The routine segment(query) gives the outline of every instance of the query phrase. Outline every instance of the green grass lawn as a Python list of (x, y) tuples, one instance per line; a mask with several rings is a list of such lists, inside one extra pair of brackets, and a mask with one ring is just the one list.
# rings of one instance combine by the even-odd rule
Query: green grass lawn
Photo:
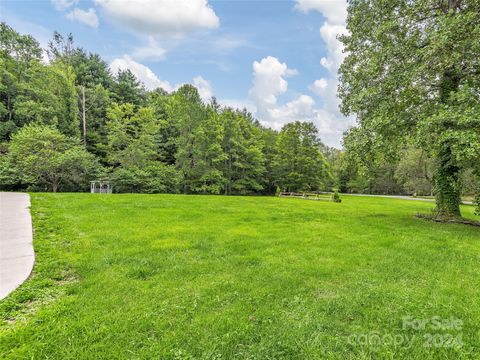
[[(33, 276), (0, 304), (0, 358), (93, 359), (317, 359), (380, 358), (399, 359), (478, 358), (480, 351), (480, 227), (437, 223), (413, 217), (416, 212), (428, 212), (433, 203), (392, 199), (343, 196), (342, 204), (282, 198), (160, 195), (32, 194), (32, 209), (35, 231), (36, 263)], [(453, 329), (433, 329), (432, 317), (448, 325), (447, 319), (461, 319), (462, 325)], [(402, 321), (407, 317), (429, 321), (425, 329), (415, 329)], [(473, 207), (465, 206), (462, 211), (473, 219)]]

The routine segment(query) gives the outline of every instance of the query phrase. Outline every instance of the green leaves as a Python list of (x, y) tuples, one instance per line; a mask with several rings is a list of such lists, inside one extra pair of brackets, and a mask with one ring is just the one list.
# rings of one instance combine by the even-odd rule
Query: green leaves
[[(447, 172), (450, 180), (438, 179), (443, 185), (436, 188), (443, 194), (437, 193), (439, 201), (447, 197), (449, 193), (456, 193), (458, 174), (450, 173), (455, 169), (459, 171), (473, 161), (480, 161), (480, 129), (479, 125), (480, 81), (480, 4), (475, 0), (449, 1), (443, 0), (434, 4), (428, 0), (402, 1), (360, 0), (350, 2), (348, 24), (349, 34), (341, 37), (348, 54), (340, 69), (340, 96), (342, 100), (342, 111), (347, 115), (356, 114), (360, 128), (371, 141), (369, 149), (375, 151), (399, 151), (408, 139), (420, 145), (433, 156), (448, 154), (448, 162), (454, 162)], [(442, 168), (438, 165), (437, 176), (444, 177)], [(445, 188), (451, 181), (450, 189)], [(440, 159), (437, 164), (444, 163)]]
[(143, 85), (133, 74), (130, 70), (120, 70), (116, 75), (115, 82), (113, 86), (113, 91), (115, 95), (117, 102), (122, 103), (129, 103), (138, 106), (144, 105), (146, 98), (146, 91)]
[(120, 192), (137, 193), (135, 192), (148, 193), (174, 193), (178, 192), (179, 179), (175, 167), (171, 165), (166, 165), (160, 162), (149, 161), (144, 167), (141, 167), (134, 165), (126, 167), (119, 167), (114, 170), (112, 174), (111, 179), (115, 187), (115, 191)]
[(93, 155), (88, 153), (74, 140), (66, 136), (53, 127), (36, 124), (31, 124), (24, 127), (14, 135), (11, 142), (7, 160), (16, 175), (23, 183), (41, 188), (46, 187), (55, 192), (61, 188), (68, 189), (72, 186), (77, 189), (86, 186), (90, 175), (94, 175), (97, 166)]
[(160, 125), (154, 115), (153, 109), (149, 107), (142, 107), (136, 110), (133, 104), (125, 104), (119, 105), (115, 103), (107, 110), (107, 139), (108, 159), (111, 165), (134, 166), (142, 167), (149, 161), (155, 160), (158, 155), (158, 147), (156, 142), (156, 138)]
[[(293, 182), (296, 187), (316, 189), (332, 181), (329, 166), (322, 154), (324, 147), (318, 140), (316, 130), (311, 124), (299, 125), (295, 136), (299, 142), (299, 152), (294, 155), (300, 168), (290, 169), (280, 154), (286, 154), (293, 149), (281, 149), (284, 140), (287, 147), (291, 145), (287, 135), (281, 142), (277, 142), (278, 132), (264, 127), (248, 112), (223, 107), (214, 99), (205, 105), (194, 85), (184, 84), (171, 94), (161, 88), (149, 92), (130, 70), (125, 70), (112, 75), (106, 62), (96, 55), (74, 46), (72, 34), (65, 36), (55, 32), (48, 51), (49, 63), (42, 62), (42, 50), (32, 37), (19, 34), (5, 24), (0, 24), (0, 141), (8, 142), (13, 137), (9, 155), (0, 154), (0, 187), (11, 189), (21, 189), (82, 190), (88, 177), (103, 177), (107, 170), (96, 166), (96, 158), (106, 167), (117, 191), (148, 192), (170, 192), (181, 191), (185, 193), (231, 194), (274, 193), (277, 183)], [(85, 147), (80, 147), (78, 142), (82, 138)]]
[(282, 128), (276, 143), (276, 152), (273, 164), (273, 169), (275, 176), (275, 183), (284, 191), (315, 191), (322, 190), (325, 184), (331, 177), (328, 164), (321, 151), (321, 143), (318, 137), (318, 131), (312, 123), (305, 123), (297, 121), (286, 125)]
[(8, 122), (9, 126), (2, 126), (0, 133), (0, 140), (8, 140), (13, 133), (24, 125), (33, 121), (56, 125), (61, 132), (69, 136), (79, 136), (79, 125), (77, 99), (77, 95), (75, 87), (75, 75), (72, 68), (66, 64), (59, 61), (46, 65), (40, 62), (41, 51), (36, 41), (29, 36), (20, 35), (3, 23), (0, 26), (0, 38), (2, 38), (0, 56), (0, 97), (2, 104), (0, 108), (0, 122)]

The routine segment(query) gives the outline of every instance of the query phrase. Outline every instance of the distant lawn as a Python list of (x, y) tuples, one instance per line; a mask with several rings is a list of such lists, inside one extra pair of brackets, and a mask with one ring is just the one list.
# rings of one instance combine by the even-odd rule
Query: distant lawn
[[(0, 358), (103, 359), (317, 359), (379, 358), (400, 359), (476, 358), (480, 352), (480, 228), (436, 223), (414, 218), (415, 212), (426, 212), (434, 205), (427, 202), (344, 196), (341, 204), (285, 198), (158, 195), (32, 194), (37, 260), (34, 276), (0, 304)], [(461, 329), (435, 330), (430, 322), (425, 331), (402, 327), (405, 315), (420, 320), (457, 318), (462, 321)], [(389, 341), (394, 337), (413, 342), (396, 346)], [(379, 346), (361, 344), (365, 338), (375, 341), (381, 339)], [(464, 206), (463, 213), (473, 219), (473, 207)], [(460, 334), (463, 347), (445, 347), (456, 342)]]

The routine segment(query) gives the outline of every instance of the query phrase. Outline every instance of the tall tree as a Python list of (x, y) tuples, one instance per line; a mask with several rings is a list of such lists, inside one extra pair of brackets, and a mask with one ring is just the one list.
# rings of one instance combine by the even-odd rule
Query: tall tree
[(273, 174), (273, 169), (272, 167), (275, 154), (275, 146), (278, 134), (278, 132), (272, 129), (268, 128), (264, 128), (258, 125), (256, 126), (260, 131), (263, 144), (264, 144), (262, 153), (264, 158), (265, 169), (263, 178), (262, 182), (265, 194), (274, 194), (276, 190), (275, 182)]
[(81, 121), (82, 135), (84, 145), (88, 150), (96, 153), (102, 156), (100, 149), (105, 140), (100, 125), (105, 123), (106, 114), (106, 110), (110, 103), (110, 94), (109, 90), (113, 89), (114, 80), (111, 74), (107, 63), (97, 54), (87, 54), (82, 48), (77, 48), (70, 52), (68, 60), (73, 68), (76, 75), (75, 82), (77, 86), (79, 97), (79, 105)]
[(342, 161), (342, 181), (349, 192), (356, 192), (374, 194), (394, 194), (403, 193), (402, 187), (396, 180), (394, 175), (399, 161), (399, 154), (391, 149), (387, 149), (380, 151), (375, 142), (363, 128), (351, 128), (344, 134), (343, 143), (345, 150), (345, 155)]
[(158, 153), (156, 138), (158, 132), (159, 126), (154, 116), (153, 109), (146, 107), (135, 109), (134, 105), (128, 103), (120, 105), (115, 103), (107, 110), (107, 131), (109, 162), (114, 166), (134, 166), (143, 167), (150, 161), (157, 159)]
[(240, 111), (236, 109), (236, 118), (239, 123), (240, 135), (239, 159), (235, 163), (237, 170), (235, 179), (233, 184), (233, 188), (236, 194), (246, 195), (258, 192), (264, 189), (263, 183), (265, 171), (265, 163), (264, 148), (265, 144), (257, 121), (245, 110)]
[(247, 194), (259, 191), (263, 189), (262, 183), (265, 170), (265, 158), (263, 152), (264, 144), (260, 130), (253, 122), (253, 119), (246, 113), (227, 108), (223, 110), (221, 115), (224, 128), (224, 134), (222, 145), (225, 154), (223, 172), (226, 180), (224, 190), (225, 195), (236, 194)]
[(1, 79), (0, 86), (0, 139), (7, 139), (20, 128), (26, 124), (35, 121), (46, 124), (55, 124), (61, 132), (69, 136), (78, 136), (79, 132), (77, 97), (75, 86), (75, 74), (72, 67), (60, 60), (53, 60), (51, 64), (45, 65), (40, 61), (42, 52), (37, 42), (31, 37), (27, 35), (20, 35), (2, 22), (0, 26), (0, 75)]
[(25, 119), (16, 116), (16, 108), (20, 102), (24, 102), (24, 94), (31, 75), (29, 69), (32, 65), (40, 62), (42, 52), (37, 41), (29, 35), (21, 35), (6, 24), (2, 22), (0, 25), (0, 140), (8, 140), (12, 134), (25, 124)]
[(114, 169), (111, 175), (116, 191), (125, 192), (142, 192), (146, 193), (177, 192), (178, 184), (177, 173), (174, 166), (159, 161), (158, 142), (159, 121), (155, 116), (153, 108), (147, 107), (136, 108), (133, 104), (114, 104), (107, 110), (107, 137), (108, 143), (107, 148), (108, 160)]
[(88, 88), (93, 88), (99, 85), (106, 89), (111, 89), (113, 85), (114, 80), (111, 74), (107, 63), (97, 54), (87, 53), (82, 48), (77, 48), (70, 54), (70, 62), (76, 74), (76, 86), (84, 86)]
[(82, 95), (79, 99), (79, 103), (82, 120), (82, 133), (85, 145), (87, 150), (99, 156), (102, 162), (105, 162), (107, 154), (106, 155), (107, 135), (107, 110), (111, 107), (112, 103), (109, 91), (99, 84), (93, 87), (87, 87), (81, 86), (80, 91)]
[(344, 114), (356, 114), (359, 126), (376, 146), (380, 146), (384, 149), (397, 149), (404, 144), (406, 138), (412, 138), (436, 159), (434, 178), (437, 217), (444, 218), (460, 216), (461, 172), (464, 163), (480, 157), (480, 3), (476, 0), (390, 0), (349, 0), (347, 27), (350, 33), (341, 37), (348, 54), (340, 69), (342, 108)]
[(140, 106), (145, 104), (146, 96), (146, 91), (143, 85), (135, 76), (129, 69), (125, 70), (119, 70), (115, 77), (115, 82), (113, 86), (114, 98), (118, 103), (130, 103), (136, 106)]
[(148, 94), (147, 103), (149, 107), (153, 108), (155, 116), (158, 120), (160, 127), (158, 137), (158, 142), (161, 160), (169, 164), (175, 165), (177, 148), (177, 139), (179, 135), (178, 120), (176, 116), (172, 116), (173, 114), (168, 110), (172, 108), (172, 103), (176, 100), (164, 90), (160, 88), (158, 88)]
[(58, 32), (54, 30), (53, 38), (48, 44), (47, 53), (50, 61), (63, 61), (67, 65), (72, 65), (72, 57), (75, 52), (73, 35), (70, 33), (66, 36), (64, 36)]
[(220, 194), (224, 187), (225, 178), (221, 168), (226, 157), (222, 147), (222, 142), (225, 130), (223, 126), (221, 115), (219, 114), (214, 102), (207, 106), (206, 118), (201, 123), (195, 133), (196, 142), (194, 151), (197, 155), (197, 162), (198, 178), (194, 183), (194, 189), (196, 192), (205, 193)]
[(276, 149), (273, 166), (277, 186), (286, 191), (314, 191), (321, 190), (331, 175), (329, 170), (329, 166), (322, 153), (321, 149), (323, 145), (318, 137), (318, 131), (312, 123), (296, 121), (285, 125), (279, 133), (276, 144)]
[(178, 131), (176, 161), (176, 166), (180, 174), (182, 190), (185, 193), (195, 192), (196, 182), (199, 178), (199, 161), (197, 133), (202, 122), (206, 119), (207, 115), (206, 107), (202, 102), (197, 90), (194, 86), (187, 84), (182, 86), (174, 93), (168, 108), (169, 115), (178, 126)]

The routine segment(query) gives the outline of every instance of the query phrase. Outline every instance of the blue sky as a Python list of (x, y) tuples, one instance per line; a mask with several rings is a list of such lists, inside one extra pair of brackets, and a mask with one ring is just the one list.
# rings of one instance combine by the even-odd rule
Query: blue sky
[(92, 52), (98, 53), (110, 64), (113, 71), (122, 68), (129, 68), (150, 88), (161, 86), (171, 91), (183, 83), (195, 83), (205, 99), (213, 95), (226, 105), (248, 108), (265, 125), (278, 129), (287, 122), (297, 120), (314, 122), (318, 126), (321, 139), (329, 145), (340, 147), (341, 133), (354, 123), (352, 119), (343, 117), (338, 110), (338, 101), (336, 97), (337, 71), (343, 57), (341, 45), (335, 35), (345, 32), (346, 0), (247, 1), (181, 0), (47, 0), (25, 1), (0, 0), (0, 18), (21, 33), (29, 33), (35, 36), (42, 46), (46, 45), (55, 29), (63, 34), (72, 32), (76, 45)]

